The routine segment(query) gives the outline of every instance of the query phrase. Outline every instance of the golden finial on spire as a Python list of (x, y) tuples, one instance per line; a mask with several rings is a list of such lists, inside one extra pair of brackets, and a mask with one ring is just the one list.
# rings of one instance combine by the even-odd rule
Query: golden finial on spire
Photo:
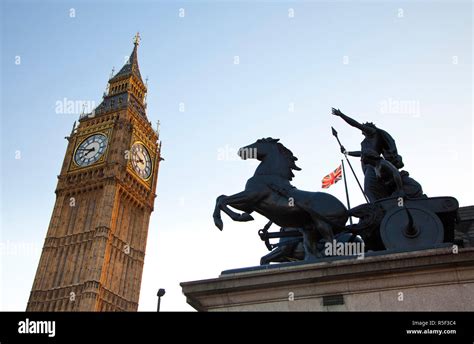
[(139, 33), (138, 31), (134, 37), (134, 43), (135, 45), (139, 45), (140, 44), (140, 40), (141, 38)]

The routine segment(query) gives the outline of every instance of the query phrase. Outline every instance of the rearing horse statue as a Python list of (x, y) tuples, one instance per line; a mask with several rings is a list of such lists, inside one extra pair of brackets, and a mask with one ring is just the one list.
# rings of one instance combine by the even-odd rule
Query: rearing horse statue
[[(305, 260), (311, 260), (322, 256), (316, 246), (321, 239), (331, 243), (335, 234), (344, 231), (348, 216), (347, 208), (335, 197), (329, 194), (321, 192), (311, 192), (299, 190), (289, 183), (294, 176), (293, 170), (302, 170), (294, 164), (297, 159), (290, 150), (273, 138), (263, 138), (250, 145), (239, 149), (238, 154), (242, 159), (256, 159), (261, 161), (254, 174), (246, 183), (245, 190), (236, 194), (229, 196), (222, 195), (217, 198), (213, 216), (215, 225), (222, 231), (223, 225), (220, 210), (224, 212), (235, 221), (245, 222), (253, 220), (251, 213), (255, 211), (281, 227), (296, 227), (301, 229), (303, 235), (305, 254)], [(229, 208), (229, 206), (243, 212), (239, 214)]]

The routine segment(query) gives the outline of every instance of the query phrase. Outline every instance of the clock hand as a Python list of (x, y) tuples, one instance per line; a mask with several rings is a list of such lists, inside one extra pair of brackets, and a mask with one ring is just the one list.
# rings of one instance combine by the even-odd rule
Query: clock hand
[(76, 150), (81, 151), (88, 151), (88, 152), (96, 150), (95, 149), (95, 147), (94, 147), (90, 149), (83, 148), (79, 148)]
[(138, 155), (134, 155), (136, 156), (133, 156), (135, 162), (139, 162), (144, 163), (144, 162)]
[(83, 151), (87, 151), (87, 153), (83, 153), (82, 157), (85, 157), (86, 156), (91, 152), (95, 151), (95, 148), (94, 147), (90, 149), (84, 149), (86, 148), (82, 149), (77, 149)]

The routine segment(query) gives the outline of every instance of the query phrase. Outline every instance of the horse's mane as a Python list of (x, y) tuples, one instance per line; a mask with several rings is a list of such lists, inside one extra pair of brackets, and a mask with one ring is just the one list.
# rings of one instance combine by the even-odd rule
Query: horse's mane
[(300, 171), (301, 169), (294, 162), (298, 160), (298, 158), (294, 156), (292, 152), (281, 143), (277, 141), (279, 141), (279, 139), (274, 139), (270, 137), (268, 138), (264, 138), (257, 141), (261, 142), (265, 142), (269, 143), (276, 144), (279, 151), (287, 160), (288, 162), (288, 173), (287, 178), (291, 181), (294, 176), (292, 170), (295, 170)]

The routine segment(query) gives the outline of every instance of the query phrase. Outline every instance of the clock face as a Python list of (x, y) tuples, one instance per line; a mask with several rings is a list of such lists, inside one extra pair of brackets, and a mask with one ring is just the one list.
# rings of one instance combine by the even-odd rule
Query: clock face
[(76, 164), (82, 167), (88, 166), (98, 161), (100, 157), (104, 154), (107, 146), (107, 136), (100, 134), (95, 134), (88, 137), (84, 140), (81, 143), (76, 149), (74, 157), (74, 160)]
[(145, 180), (151, 176), (152, 168), (152, 164), (150, 156), (146, 148), (143, 144), (139, 143), (132, 144), (131, 155), (131, 163), (133, 168), (140, 177)]

